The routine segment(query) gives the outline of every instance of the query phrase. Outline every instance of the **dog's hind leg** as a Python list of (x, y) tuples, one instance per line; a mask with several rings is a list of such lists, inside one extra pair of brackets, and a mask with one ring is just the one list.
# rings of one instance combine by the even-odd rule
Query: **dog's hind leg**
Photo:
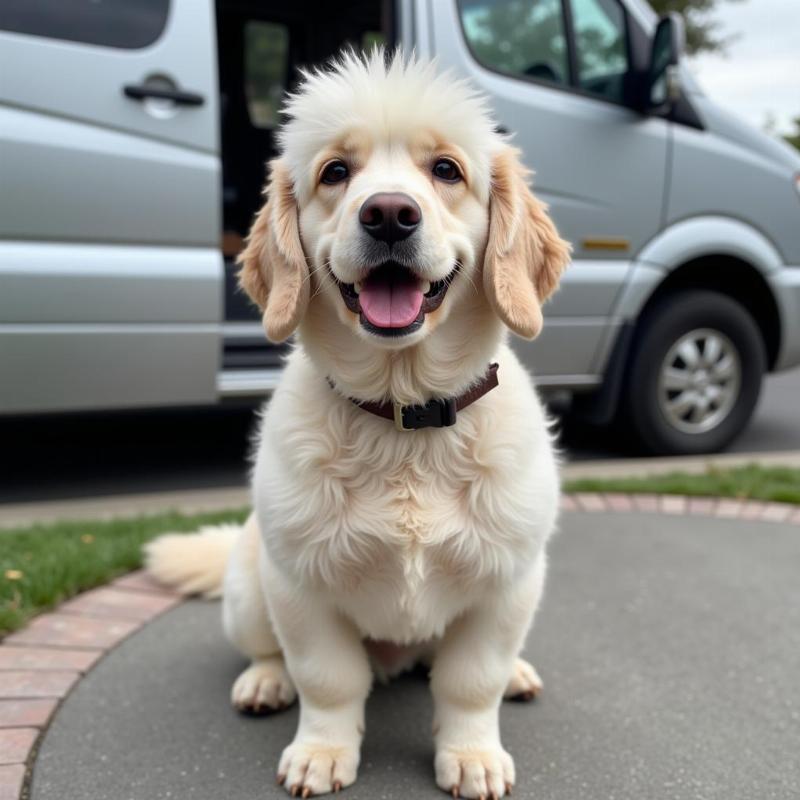
[(512, 676), (504, 693), (504, 698), (519, 701), (527, 701), (534, 700), (541, 692), (543, 688), (542, 681), (533, 665), (521, 657), (517, 657), (514, 666)]
[(241, 711), (251, 713), (263, 713), (283, 709), (295, 701), (296, 691), (286, 668), (279, 644), (272, 628), (261, 587), (259, 573), (259, 560), (264, 557), (257, 523), (253, 514), (248, 520), (231, 554), (224, 579), (223, 602), (223, 623), (226, 635), (235, 647), (253, 661), (234, 682), (231, 693), (232, 704)]

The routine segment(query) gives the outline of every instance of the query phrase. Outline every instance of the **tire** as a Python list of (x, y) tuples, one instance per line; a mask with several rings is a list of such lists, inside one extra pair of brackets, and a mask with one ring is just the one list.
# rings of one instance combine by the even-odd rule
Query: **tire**
[(649, 453), (667, 455), (715, 453), (732, 441), (746, 426), (757, 404), (766, 367), (765, 347), (758, 326), (747, 310), (735, 300), (716, 292), (701, 290), (682, 290), (666, 295), (644, 313), (638, 325), (624, 383), (619, 424), (633, 429), (637, 439)]

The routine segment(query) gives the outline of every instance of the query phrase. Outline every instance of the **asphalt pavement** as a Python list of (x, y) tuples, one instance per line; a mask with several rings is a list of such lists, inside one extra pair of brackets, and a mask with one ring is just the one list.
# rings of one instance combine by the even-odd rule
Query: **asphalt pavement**
[[(796, 527), (699, 517), (672, 517), (631, 513), (615, 515), (567, 514), (550, 550), (551, 566), (544, 603), (526, 652), (545, 679), (544, 695), (534, 704), (505, 703), (502, 712), (503, 740), (518, 764), (515, 798), (549, 800), (795, 800), (800, 794), (800, 584), (796, 574), (800, 547)], [(33, 774), (31, 800), (242, 800), (286, 797), (274, 782), (275, 765), (297, 722), (297, 708), (263, 719), (238, 716), (228, 705), (229, 686), (244, 663), (222, 638), (218, 604), (194, 601), (176, 608), (123, 643), (96, 667), (68, 697), (43, 739)], [(374, 690), (368, 704), (367, 729), (359, 780), (342, 798), (379, 800), (441, 798), (432, 775), (431, 703), (425, 677), (410, 676)]]
[[(750, 453), (800, 451), (800, 368), (787, 372), (768, 376), (765, 381), (758, 407), (749, 425), (737, 439), (727, 448), (726, 453)], [(616, 432), (598, 430), (592, 431), (582, 429), (574, 431), (566, 430), (564, 440), (570, 460), (578, 460), (640, 457), (627, 449), (625, 439)]]
[[(21, 418), (0, 418), (0, 439), (3, 455), (0, 465), (0, 515), (3, 503), (9, 503), (220, 487), (245, 486), (248, 478), (248, 455), (256, 419), (256, 406), (227, 406), (215, 409), (181, 409), (130, 413), (82, 414)], [(768, 377), (758, 410), (748, 429), (732, 444), (728, 453), (800, 451), (800, 370)], [(600, 431), (566, 429), (562, 441), (568, 460), (623, 459), (638, 455), (625, 447), (624, 436)]]

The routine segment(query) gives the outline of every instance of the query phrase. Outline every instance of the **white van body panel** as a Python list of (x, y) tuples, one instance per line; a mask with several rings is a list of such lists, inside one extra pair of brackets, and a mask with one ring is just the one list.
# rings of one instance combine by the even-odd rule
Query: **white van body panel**
[(774, 294), (780, 313), (782, 329), (781, 346), (774, 367), (776, 371), (790, 368), (800, 364), (800, 265), (793, 267), (785, 267), (781, 270), (774, 272), (768, 276), (768, 282)]
[(217, 400), (215, 377), (209, 391), (208, 374), (203, 366), (209, 355), (219, 349), (219, 326), (207, 324), (41, 323), (3, 324), (0, 329), (3, 344), (0, 348), (0, 409), (9, 414), (56, 411), (88, 410), (209, 403)]
[(716, 106), (706, 98), (697, 97), (695, 103), (706, 127), (703, 131), (679, 125), (674, 126), (674, 138), (668, 206), (664, 223), (666, 227), (688, 218), (700, 219), (714, 215), (740, 220), (761, 232), (780, 254), (782, 263), (800, 264), (800, 198), (796, 189), (795, 178), (800, 172), (800, 155), (785, 143), (776, 141)]
[(685, 220), (672, 225), (661, 233), (641, 251), (620, 296), (615, 315), (621, 321), (635, 321), (654, 292), (671, 271), (696, 259), (711, 255), (734, 257), (756, 269), (764, 276), (778, 307), (781, 333), (780, 347), (773, 369), (777, 371), (800, 365), (800, 266), (787, 265), (775, 246), (764, 234), (745, 222), (728, 217), (705, 216)]
[(573, 262), (563, 275), (560, 287), (545, 306), (547, 324), (535, 341), (514, 340), (514, 346), (526, 364), (531, 365), (540, 385), (587, 389), (595, 387), (602, 382), (604, 367), (619, 323), (612, 313), (631, 268), (630, 262), (626, 260), (581, 259)]
[[(132, 133), (138, 136), (175, 143), (182, 147), (213, 153), (219, 150), (219, 106), (217, 85), (214, 4), (209, 0), (171, 0), (165, 29), (151, 45), (138, 49), (124, 49), (0, 31), (0, 75), (7, 76), (0, 83), (0, 101), (16, 107), (70, 120), (86, 121), (98, 127)], [(123, 87), (157, 76), (168, 78), (183, 89), (201, 94), (205, 102), (188, 113), (183, 108), (160, 113), (143, 112), (143, 104), (123, 95)]]
[(711, 254), (732, 256), (743, 260), (763, 273), (768, 273), (781, 268), (784, 262), (778, 250), (767, 237), (747, 223), (730, 217), (716, 216), (700, 216), (684, 220), (669, 226), (644, 247), (637, 257), (637, 261), (662, 267), (669, 270), (697, 258)]
[[(139, 243), (201, 247), (219, 250), (219, 160), (217, 154), (188, 148), (122, 131), (112, 130), (84, 121), (63, 119), (35, 111), (0, 106), (0, 144), (4, 150), (0, 165), (0, 237), (22, 241), (49, 241), (134, 244)], [(138, 103), (128, 100), (143, 115), (147, 114)]]
[[(4, 263), (3, 290), (0, 294), (0, 330), (3, 324), (94, 323), (208, 323), (220, 314), (218, 256), (212, 249), (202, 248), (132, 245), (84, 244), (56, 242), (0, 242), (0, 263)], [(182, 295), (183, 303), (174, 304), (176, 294)]]
[[(219, 245), (221, 226), (219, 111), (214, 10), (210, 1), (172, 0), (165, 28), (153, 44), (140, 49), (125, 49), (0, 31), (0, 373), (0, 411), (7, 413), (209, 403), (217, 402), (223, 306), (223, 260)], [(123, 87), (157, 79), (202, 96), (203, 104), (191, 107), (126, 97)]]

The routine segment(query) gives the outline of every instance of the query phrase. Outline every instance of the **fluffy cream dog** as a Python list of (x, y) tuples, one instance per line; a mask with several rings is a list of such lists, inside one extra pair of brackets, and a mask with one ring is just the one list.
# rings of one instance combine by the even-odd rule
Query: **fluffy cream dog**
[[(570, 252), (531, 193), (516, 151), (497, 133), (484, 103), (468, 86), (422, 61), (395, 57), (388, 66), (380, 51), (365, 59), (349, 54), (327, 70), (309, 74), (285, 107), (289, 118), (280, 135), (282, 155), (272, 162), (266, 203), (253, 225), (242, 259), (241, 284), (263, 310), (266, 334), (277, 342), (297, 331), (297, 344), (263, 417), (253, 480), (254, 513), (243, 528), (163, 538), (149, 548), (149, 567), (158, 578), (189, 591), (217, 592), (223, 584), (224, 626), (229, 639), (253, 661), (232, 687), (232, 702), (241, 709), (279, 709), (300, 698), (300, 726), (278, 764), (278, 778), (293, 795), (335, 791), (356, 781), (366, 702), (375, 671), (389, 677), (420, 659), (430, 664), (435, 711), (435, 779), (442, 789), (467, 798), (502, 797), (515, 783), (514, 763), (499, 739), (499, 706), (504, 695), (534, 696), (542, 686), (534, 668), (518, 657), (543, 589), (546, 542), (556, 524), (559, 485), (546, 419), (528, 376), (506, 342), (506, 328), (532, 338), (542, 326), (540, 305), (555, 289)], [(414, 422), (401, 408), (460, 396), (485, 379), (489, 362), (499, 363), (499, 386), (462, 409), (451, 426), (398, 431)], [(396, 404), (400, 426), (367, 410), (369, 404)]]

